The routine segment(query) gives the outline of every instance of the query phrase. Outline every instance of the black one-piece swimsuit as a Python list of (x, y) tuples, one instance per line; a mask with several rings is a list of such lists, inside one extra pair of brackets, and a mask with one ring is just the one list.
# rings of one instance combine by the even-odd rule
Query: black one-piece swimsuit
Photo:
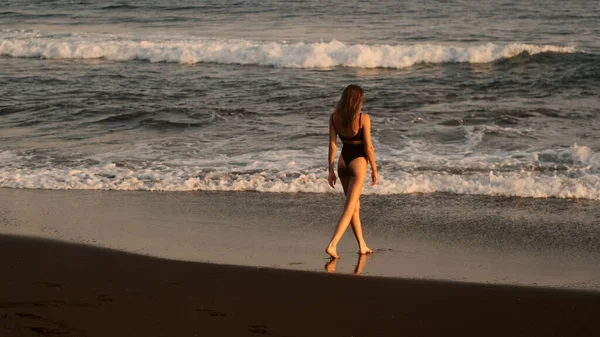
[[(359, 119), (359, 129), (357, 133), (352, 138), (347, 138), (341, 135), (337, 130), (334, 123), (334, 128), (342, 141), (343, 145), (341, 153), (342, 156), (346, 165), (349, 166), (351, 162), (355, 159), (359, 157), (366, 157), (366, 153), (364, 148), (363, 139), (363, 135), (362, 128), (360, 122), (362, 115), (360, 112)], [(348, 141), (360, 141), (362, 142), (357, 144), (349, 143), (345, 143)]]

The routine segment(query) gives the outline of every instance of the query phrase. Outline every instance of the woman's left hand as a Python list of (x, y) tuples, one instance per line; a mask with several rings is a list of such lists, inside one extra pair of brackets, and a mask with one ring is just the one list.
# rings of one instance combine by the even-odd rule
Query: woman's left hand
[(334, 172), (333, 171), (329, 171), (328, 180), (329, 185), (330, 185), (333, 189), (335, 184), (336, 184), (337, 178)]
[(371, 173), (372, 178), (372, 182), (371, 186), (373, 186), (377, 184), (378, 182), (378, 174), (376, 170), (372, 170)]

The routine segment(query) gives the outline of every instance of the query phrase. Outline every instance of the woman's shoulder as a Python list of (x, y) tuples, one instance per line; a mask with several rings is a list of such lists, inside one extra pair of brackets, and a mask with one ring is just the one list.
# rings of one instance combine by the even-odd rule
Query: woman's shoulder
[(361, 118), (361, 126), (362, 126), (366, 123), (370, 123), (370, 118), (369, 114), (363, 112), (362, 111), (360, 116)]

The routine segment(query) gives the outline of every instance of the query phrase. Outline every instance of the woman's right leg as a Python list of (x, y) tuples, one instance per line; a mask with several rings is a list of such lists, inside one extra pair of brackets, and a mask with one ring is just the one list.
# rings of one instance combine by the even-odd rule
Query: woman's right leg
[(356, 239), (359, 246), (359, 251), (360, 255), (373, 253), (373, 251), (367, 246), (363, 236), (362, 229), (359, 212), (360, 210), (360, 199), (357, 203), (351, 222), (352, 228)]

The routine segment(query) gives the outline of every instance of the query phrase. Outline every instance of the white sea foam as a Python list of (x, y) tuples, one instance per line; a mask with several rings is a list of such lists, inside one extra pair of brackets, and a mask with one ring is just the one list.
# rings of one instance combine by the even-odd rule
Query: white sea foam
[[(341, 192), (340, 185), (335, 191), (327, 185), (325, 172), (319, 171), (300, 173), (264, 171), (244, 174), (238, 173), (211, 173), (201, 176), (196, 176), (186, 169), (172, 170), (161, 172), (153, 169), (133, 170), (119, 168), (112, 164), (84, 169), (65, 170), (49, 168), (43, 169), (34, 169), (4, 170), (0, 171), (0, 187), (55, 189), (121, 190), (172, 191), (247, 191), (270, 192), (311, 192), (316, 193)], [(444, 192), (460, 194), (492, 195), (543, 198), (551, 197), (566, 198), (579, 198), (600, 200), (600, 177), (592, 174), (585, 174), (573, 177), (563, 174), (544, 175), (532, 172), (491, 172), (462, 175), (443, 172), (411, 172), (381, 173), (380, 183), (374, 187), (365, 187), (365, 194), (399, 194)]]
[[(127, 167), (109, 162), (86, 167), (65, 168), (51, 167), (20, 168), (0, 165), (0, 187), (23, 188), (60, 189), (168, 191), (235, 191), (341, 193), (341, 185), (332, 190), (327, 183), (325, 170), (321, 168), (297, 168), (291, 163), (282, 164), (279, 169), (274, 169), (273, 164), (251, 163), (247, 166), (259, 169), (221, 169), (204, 172), (200, 167), (192, 165), (187, 166), (155, 164), (144, 167)], [(521, 170), (517, 171), (485, 170), (486, 166), (493, 167), (502, 166), (491, 163), (484, 165), (477, 161), (465, 162), (462, 168), (467, 170), (471, 165), (479, 170), (453, 173), (452, 163), (448, 164), (448, 170), (418, 170), (390, 168), (389, 164), (380, 168), (380, 184), (370, 188), (367, 181), (364, 193), (369, 194), (399, 194), (445, 192), (449, 193), (544, 198), (550, 197), (565, 198), (579, 198), (600, 200), (600, 177), (595, 170), (600, 158), (587, 147), (575, 147), (563, 153), (554, 153), (558, 157), (572, 163), (589, 165), (577, 168), (547, 172)], [(14, 157), (4, 152), (3, 157)]]
[[(320, 147), (309, 150), (275, 149), (230, 155), (219, 152), (227, 143), (218, 143), (192, 156), (181, 156), (181, 145), (187, 150), (189, 144), (170, 144), (167, 152), (162, 143), (143, 142), (116, 150), (91, 155), (69, 152), (65, 155), (60, 150), (46, 151), (0, 151), (0, 187), (23, 188), (166, 191), (194, 191), (198, 190), (231, 191), (341, 193), (340, 185), (335, 191), (328, 186), (323, 160), (327, 155), (327, 148)], [(383, 144), (375, 137), (381, 182), (376, 187), (365, 186), (366, 194), (397, 194), (446, 192), (451, 193), (544, 198), (548, 197), (593, 199), (600, 200), (600, 154), (583, 145), (511, 151), (499, 149), (482, 151), (478, 150), (485, 133), (509, 132), (523, 136), (536, 136), (526, 129), (503, 128), (499, 126), (476, 125), (463, 127), (465, 142), (442, 146), (429, 144), (421, 140), (408, 140), (400, 147)]]
[(119, 61), (136, 60), (190, 64), (206, 62), (228, 64), (255, 65), (298, 68), (324, 68), (341, 66), (363, 68), (405, 68), (420, 63), (453, 63), (457, 62), (478, 63), (488, 63), (504, 58), (509, 58), (523, 53), (536, 54), (545, 52), (572, 53), (579, 51), (573, 46), (538, 45), (515, 43), (501, 45), (490, 43), (460, 46), (429, 44), (401, 45), (373, 44), (347, 44), (336, 40), (312, 43), (302, 42), (295, 43), (254, 41), (250, 40), (230, 40), (190, 37), (139, 36), (106, 34), (68, 34), (54, 35), (37, 32), (19, 32), (5, 30), (0, 32), (0, 55), (15, 57), (22, 57), (52, 59), (102, 59)]

